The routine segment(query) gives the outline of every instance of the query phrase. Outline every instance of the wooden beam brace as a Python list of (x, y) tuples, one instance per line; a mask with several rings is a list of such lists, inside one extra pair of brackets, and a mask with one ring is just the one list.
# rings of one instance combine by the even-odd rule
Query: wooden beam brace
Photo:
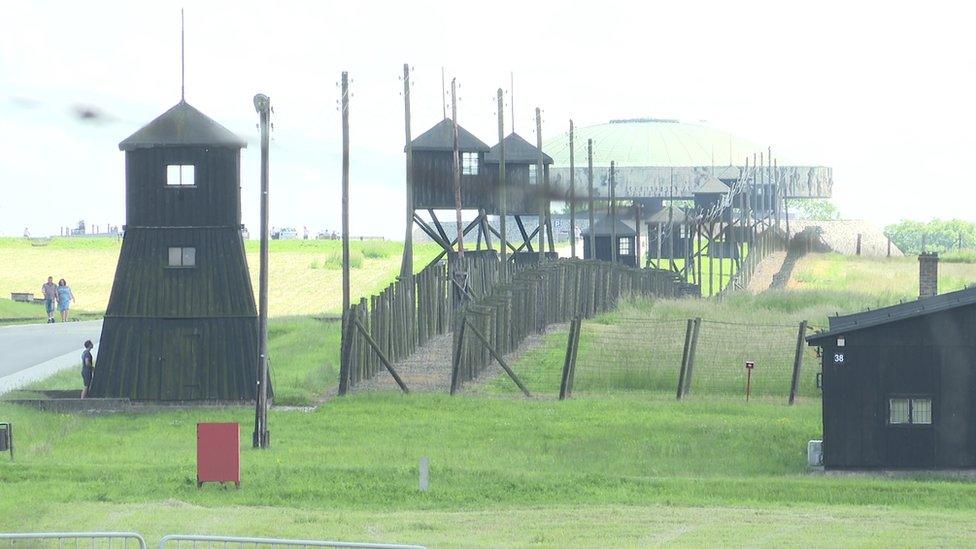
[(409, 393), (408, 388), (393, 367), (366, 329), (356, 317), (351, 317), (353, 322), (367, 342), (377, 355), (380, 361), (393, 377), (396, 382), (403, 393)]
[(472, 324), (465, 318), (464, 322), (468, 323), (468, 326), (489, 352), (494, 359), (498, 362), (509, 376), (527, 397), (531, 397), (531, 394), (518, 377), (511, 369), (503, 359), (489, 343), (485, 336)]

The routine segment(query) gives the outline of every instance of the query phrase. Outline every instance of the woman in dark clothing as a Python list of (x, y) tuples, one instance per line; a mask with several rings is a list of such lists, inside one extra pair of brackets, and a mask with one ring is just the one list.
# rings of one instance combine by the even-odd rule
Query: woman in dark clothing
[(82, 355), (82, 368), (81, 373), (84, 384), (84, 389), (82, 390), (81, 397), (83, 399), (87, 397), (93, 377), (94, 371), (94, 362), (92, 352), (93, 344), (90, 340), (86, 340), (84, 344), (85, 349)]

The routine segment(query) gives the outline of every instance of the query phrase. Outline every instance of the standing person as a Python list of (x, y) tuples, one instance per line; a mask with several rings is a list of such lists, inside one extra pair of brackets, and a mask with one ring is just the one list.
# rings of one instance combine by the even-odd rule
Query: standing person
[(91, 340), (87, 340), (83, 343), (85, 349), (82, 354), (82, 368), (81, 373), (84, 383), (84, 387), (81, 394), (81, 399), (87, 398), (94, 372), (94, 361), (92, 353), (93, 344)]
[(75, 299), (72, 292), (65, 279), (61, 278), (58, 283), (57, 294), (58, 306), (61, 316), (61, 322), (67, 322), (69, 317), (70, 303)]
[(46, 283), (42, 285), (42, 294), (44, 299), (45, 307), (47, 314), (47, 323), (55, 323), (54, 312), (56, 303), (58, 296), (58, 287), (53, 281), (53, 277), (49, 276)]

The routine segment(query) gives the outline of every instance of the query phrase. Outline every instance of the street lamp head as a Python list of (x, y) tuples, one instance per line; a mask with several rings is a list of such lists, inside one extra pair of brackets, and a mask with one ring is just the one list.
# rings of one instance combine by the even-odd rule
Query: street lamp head
[(258, 113), (263, 113), (268, 112), (270, 101), (269, 97), (261, 93), (255, 95), (253, 100), (255, 108)]

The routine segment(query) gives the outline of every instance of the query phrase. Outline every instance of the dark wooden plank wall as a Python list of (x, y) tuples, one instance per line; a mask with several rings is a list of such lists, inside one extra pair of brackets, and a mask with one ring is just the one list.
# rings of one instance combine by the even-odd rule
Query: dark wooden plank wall
[[(976, 327), (976, 306), (970, 306), (856, 331), (845, 335), (845, 347), (837, 347), (835, 338), (824, 343), (823, 350), (823, 413), (825, 463), (828, 467), (845, 468), (897, 467), (902, 468), (947, 467), (976, 467), (976, 344), (971, 335)], [(899, 395), (931, 395), (933, 402), (933, 424), (929, 426), (888, 426), (888, 398)], [(844, 364), (835, 364), (834, 355), (844, 354)]]
[[(447, 151), (416, 151), (413, 156), (413, 169), (414, 201), (416, 209), (453, 209), (455, 205), (452, 152)], [(461, 175), (461, 197), (463, 209), (485, 209), (487, 213), (494, 215), (500, 214), (500, 198), (498, 182), (498, 164), (485, 164), (483, 153), (479, 153), (479, 175)], [(506, 166), (508, 193), (506, 197), (507, 210), (510, 215), (538, 215), (539, 185), (528, 184), (529, 168), (524, 163)]]
[[(142, 229), (134, 228), (126, 231), (107, 310), (105, 316), (144, 316), (176, 318), (234, 316), (257, 316), (256, 305), (244, 253), (243, 240), (238, 229), (233, 228), (215, 229), (185, 228), (161, 229)], [(172, 246), (179, 247), (190, 246), (196, 248), (196, 266), (191, 268), (168, 268), (168, 248)]]
[(108, 318), (104, 320), (96, 371), (91, 390), (92, 397), (128, 398), (135, 400), (230, 400), (253, 399), (257, 361), (257, 324), (255, 318), (167, 319), (149, 318)]
[[(239, 149), (224, 148), (159, 147), (126, 152), (126, 213), (127, 227), (192, 226), (239, 226), (241, 222)], [(166, 184), (167, 168), (171, 164), (194, 164), (194, 188), (173, 187)]]

